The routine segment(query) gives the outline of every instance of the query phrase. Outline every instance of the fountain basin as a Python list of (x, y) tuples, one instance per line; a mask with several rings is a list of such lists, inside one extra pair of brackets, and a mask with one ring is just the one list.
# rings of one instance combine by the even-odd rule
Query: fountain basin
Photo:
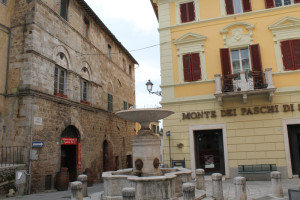
[(182, 184), (186, 182), (191, 182), (192, 178), (191, 176), (192, 172), (191, 170), (185, 169), (166, 168), (161, 170), (161, 176), (157, 176), (141, 177), (129, 175), (134, 171), (132, 169), (128, 169), (111, 172), (104, 172), (102, 176), (104, 181), (104, 193), (102, 197), (103, 200), (122, 200), (122, 189), (125, 187), (131, 187), (135, 188), (136, 192), (136, 200), (145, 200), (143, 199), (159, 200), (163, 199), (168, 200), (177, 200), (182, 194)]

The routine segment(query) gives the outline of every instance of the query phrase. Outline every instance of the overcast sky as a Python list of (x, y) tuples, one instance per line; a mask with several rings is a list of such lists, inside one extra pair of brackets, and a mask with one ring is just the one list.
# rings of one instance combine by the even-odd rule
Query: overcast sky
[[(102, 21), (110, 30), (122, 44), (129, 51), (159, 44), (158, 23), (150, 2), (150, 0), (85, 0)], [(153, 91), (161, 90), (159, 86), (160, 84), (160, 53), (159, 46), (154, 47), (139, 51), (134, 51), (130, 52), (140, 65), (135, 69), (136, 92), (136, 108), (145, 108), (161, 106), (159, 103), (161, 98), (147, 92), (145, 84), (150, 78), (154, 84)]]

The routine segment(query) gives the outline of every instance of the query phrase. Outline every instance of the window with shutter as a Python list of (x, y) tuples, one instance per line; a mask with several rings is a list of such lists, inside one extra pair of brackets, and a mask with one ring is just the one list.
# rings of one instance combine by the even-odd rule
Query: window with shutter
[(181, 22), (183, 23), (190, 22), (195, 20), (195, 9), (194, 2), (190, 2), (186, 3), (180, 4), (180, 10)]
[(300, 69), (300, 39), (296, 39), (298, 40), (292, 40), (282, 41), (281, 44), (282, 57), (283, 61), (284, 69), (287, 70), (296, 70)]
[(262, 74), (262, 66), (260, 50), (259, 44), (253, 44), (255, 45), (250, 45), (251, 60), (252, 66), (252, 71), (255, 71), (257, 75), (253, 77), (254, 85), (254, 89), (260, 88), (263, 84), (264, 86), (264, 80)]
[(267, 9), (270, 8), (285, 6), (290, 5), (294, 3), (297, 4), (295, 3), (300, 3), (300, 0), (265, 0), (265, 5)]
[(225, 0), (226, 10), (226, 11), (228, 15), (232, 14), (236, 14), (244, 12), (250, 12), (252, 10), (250, 0)]
[(60, 12), (60, 16), (66, 20), (68, 20), (68, 8), (69, 0), (61, 0)]
[(187, 82), (201, 80), (201, 74), (200, 57), (199, 53), (193, 53), (189, 54), (183, 55), (184, 79), (185, 82)]

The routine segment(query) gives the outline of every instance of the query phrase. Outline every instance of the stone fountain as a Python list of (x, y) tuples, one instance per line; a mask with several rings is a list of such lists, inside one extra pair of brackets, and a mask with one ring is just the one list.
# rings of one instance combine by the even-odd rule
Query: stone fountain
[(134, 136), (132, 140), (133, 156), (133, 169), (126, 169), (109, 172), (104, 172), (102, 176), (104, 180), (104, 192), (102, 195), (102, 200), (122, 200), (122, 189), (126, 187), (131, 187), (135, 188), (136, 194), (136, 200), (177, 200), (182, 194), (182, 184), (186, 182), (191, 182), (192, 178), (191, 175), (192, 171), (187, 169), (180, 169), (170, 168), (160, 169), (160, 137), (150, 131), (149, 126), (150, 123), (165, 118), (174, 113), (174, 112), (162, 109), (131, 109), (129, 110), (122, 111), (115, 113), (119, 117), (129, 121), (138, 122), (141, 124), (141, 128), (136, 136)]

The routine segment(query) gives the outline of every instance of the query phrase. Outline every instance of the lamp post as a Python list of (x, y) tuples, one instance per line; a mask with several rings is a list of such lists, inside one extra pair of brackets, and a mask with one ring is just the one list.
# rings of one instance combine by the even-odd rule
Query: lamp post
[(150, 78), (146, 84), (147, 89), (150, 95), (151, 94), (155, 94), (159, 96), (163, 95), (162, 94), (161, 91), (152, 92), (153, 84), (150, 80)]
[(166, 134), (167, 137), (168, 135), (169, 139), (169, 147), (170, 161), (170, 168), (172, 168), (172, 161), (171, 156), (171, 152), (170, 139), (171, 135), (170, 131), (167, 131)]

